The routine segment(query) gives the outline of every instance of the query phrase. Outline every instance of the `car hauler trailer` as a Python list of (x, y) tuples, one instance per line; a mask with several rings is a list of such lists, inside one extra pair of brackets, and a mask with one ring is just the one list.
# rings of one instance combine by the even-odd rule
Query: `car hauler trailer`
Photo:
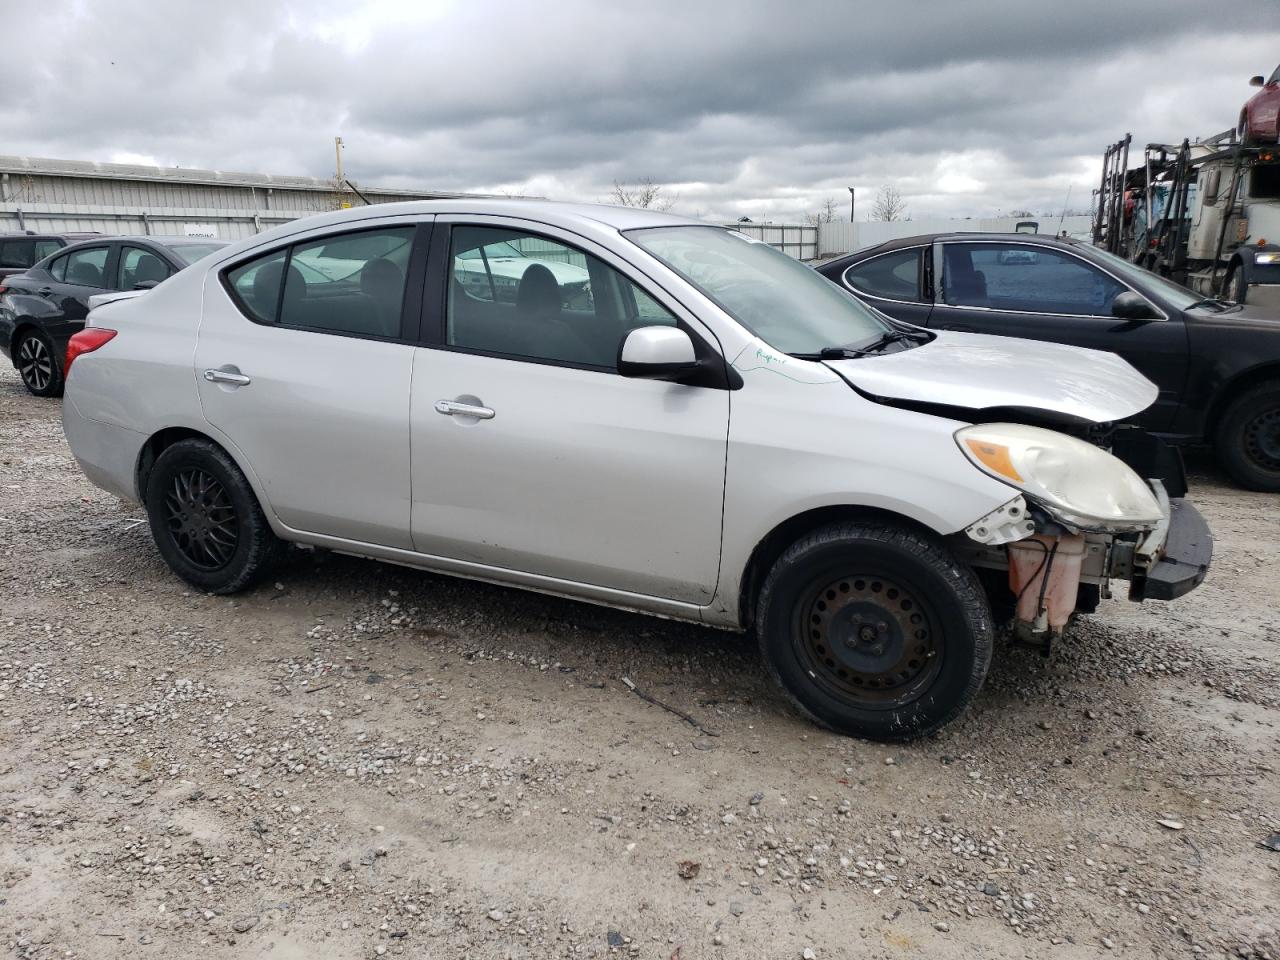
[(1280, 146), (1245, 145), (1232, 129), (1205, 140), (1146, 145), (1142, 166), (1128, 167), (1131, 134), (1106, 149), (1102, 177), (1096, 198), (1093, 234), (1094, 243), (1205, 295), (1280, 309)]

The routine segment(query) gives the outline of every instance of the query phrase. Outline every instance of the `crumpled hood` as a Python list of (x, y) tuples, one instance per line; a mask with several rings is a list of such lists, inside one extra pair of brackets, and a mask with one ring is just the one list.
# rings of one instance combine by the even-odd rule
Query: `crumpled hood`
[(876, 398), (971, 409), (1035, 409), (1095, 423), (1114, 421), (1131, 417), (1151, 405), (1159, 394), (1156, 386), (1119, 356), (1106, 352), (1033, 340), (946, 331), (932, 331), (937, 336), (932, 342), (900, 352), (862, 358), (825, 361), (857, 390)]

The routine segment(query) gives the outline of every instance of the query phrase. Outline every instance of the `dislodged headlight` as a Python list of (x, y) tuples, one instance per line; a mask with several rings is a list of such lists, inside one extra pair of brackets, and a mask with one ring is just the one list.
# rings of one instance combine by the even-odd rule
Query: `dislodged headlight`
[(998, 423), (965, 427), (954, 434), (962, 451), (980, 469), (1024, 492), (1064, 523), (1074, 527), (1090, 529), (1145, 529), (1162, 520), (1162, 510), (1148, 486), (1129, 466), (1107, 452), (1084, 441), (1050, 430), (1020, 424)]
[(1266, 265), (1280, 263), (1280, 252), (1268, 251), (1259, 251), (1254, 254), (1254, 259), (1256, 264)]

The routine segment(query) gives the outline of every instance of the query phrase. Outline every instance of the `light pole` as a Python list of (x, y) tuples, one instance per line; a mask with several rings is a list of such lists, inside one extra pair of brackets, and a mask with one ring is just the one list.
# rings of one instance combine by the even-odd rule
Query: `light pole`
[(855, 187), (850, 186), (848, 189), (851, 195), (850, 214), (850, 222), (853, 223), (855, 218), (855, 204), (856, 200)]

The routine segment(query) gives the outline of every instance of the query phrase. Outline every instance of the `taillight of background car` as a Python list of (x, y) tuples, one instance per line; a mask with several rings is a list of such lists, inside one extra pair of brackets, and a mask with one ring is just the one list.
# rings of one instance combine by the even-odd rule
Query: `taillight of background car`
[(65, 380), (75, 359), (83, 354), (95, 351), (117, 335), (117, 331), (105, 328), (93, 327), (81, 330), (69, 338), (63, 374)]

